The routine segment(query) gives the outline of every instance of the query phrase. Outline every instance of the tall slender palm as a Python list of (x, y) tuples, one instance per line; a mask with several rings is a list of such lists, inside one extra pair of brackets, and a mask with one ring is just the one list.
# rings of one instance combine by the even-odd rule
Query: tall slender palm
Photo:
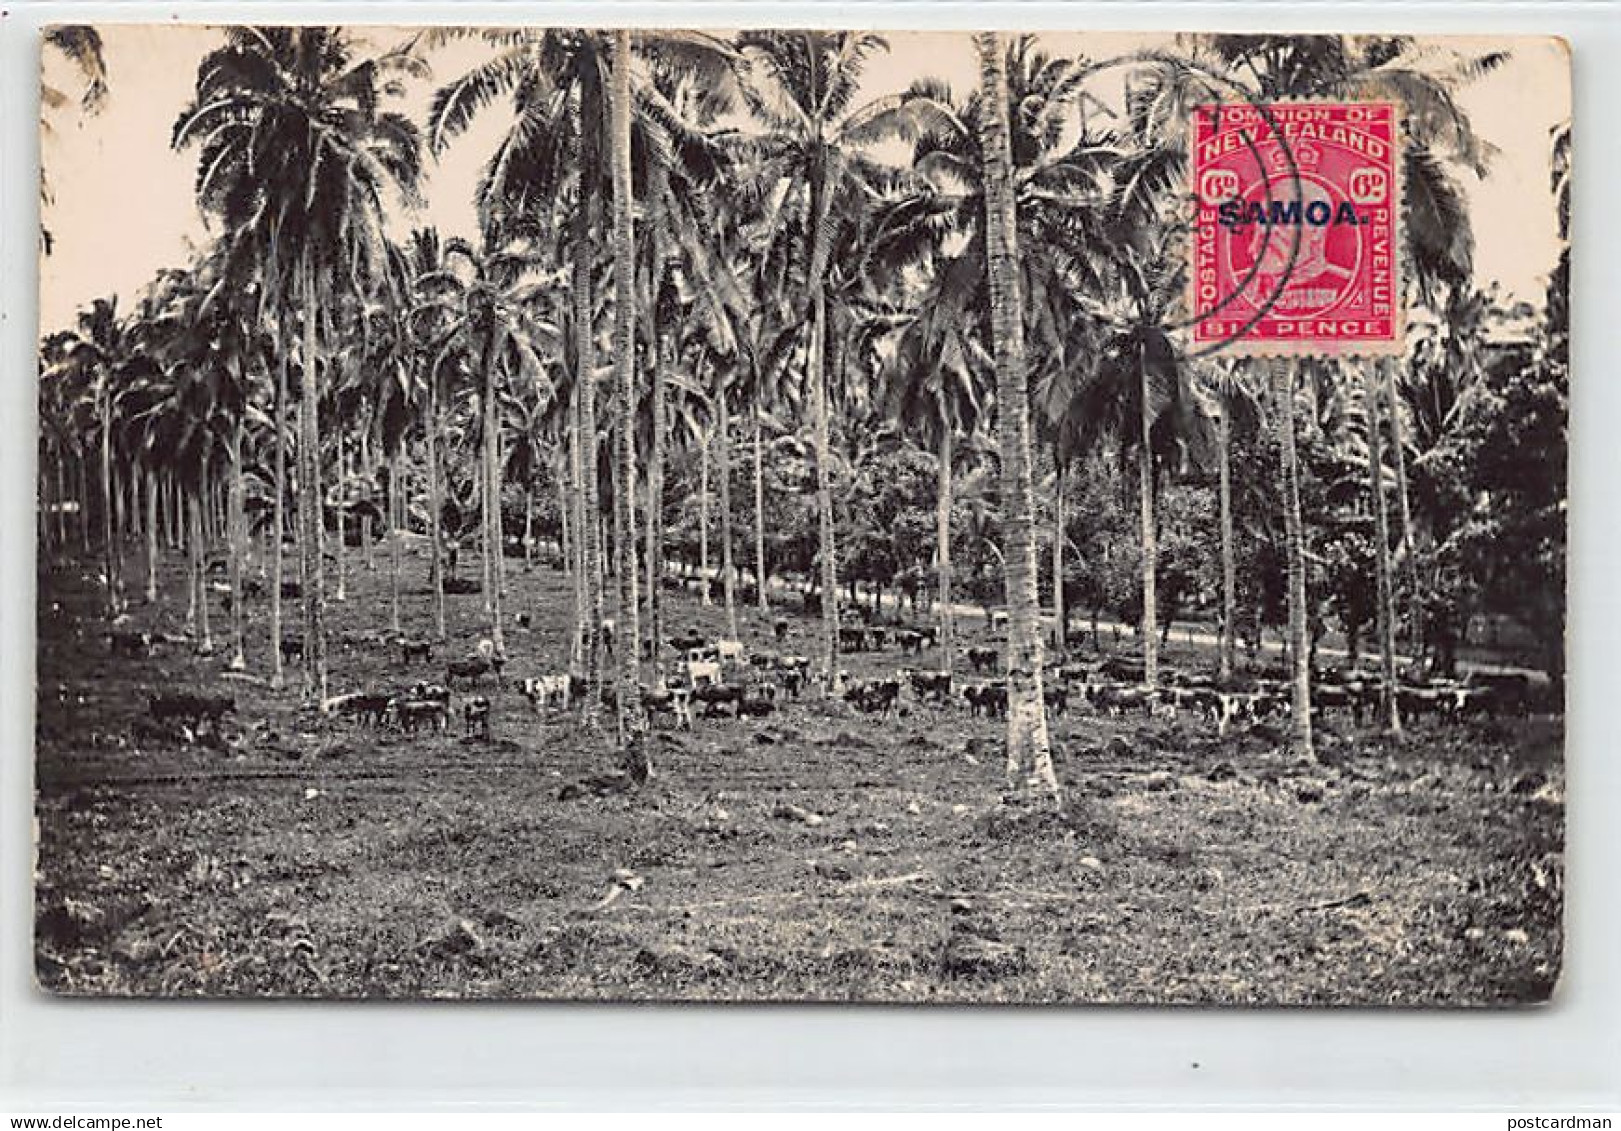
[(535, 316), (532, 307), (547, 286), (558, 281), (547, 250), (524, 239), (480, 249), (458, 238), (443, 243), (440, 269), (418, 275), (419, 318), (433, 327), (435, 350), (429, 382), (447, 359), (457, 358), (478, 376), (476, 433), (480, 440), (479, 494), (482, 500), (484, 593), (491, 618), (490, 639), (497, 653), (504, 655), (503, 602), (500, 568), (504, 542), (500, 503), (502, 477), (500, 456), (504, 381), (521, 373), (532, 383), (543, 379), (546, 366), (541, 355), (557, 352), (559, 333), (555, 326)]
[[(1377, 600), (1376, 618), (1381, 647), (1383, 682), (1381, 690), (1381, 712), (1389, 733), (1400, 734), (1401, 726), (1396, 688), (1395, 635), (1394, 631), (1395, 609), (1389, 548), (1389, 534), (1384, 485), (1383, 440), (1380, 402), (1383, 398), (1382, 373), (1365, 370), (1362, 390), (1365, 407), (1369, 485), (1374, 504), (1376, 549), (1375, 556)], [(1385, 369), (1389, 363), (1381, 361), (1376, 369)]]
[(936, 594), (941, 670), (951, 670), (955, 653), (955, 618), (953, 614), (951, 539), (954, 471), (958, 452), (958, 437), (970, 435), (978, 425), (986, 399), (982, 368), (970, 355), (983, 350), (963, 324), (949, 317), (954, 303), (929, 301), (958, 272), (943, 271), (919, 303), (916, 317), (900, 334), (890, 366), (885, 397), (889, 414), (904, 426), (908, 426), (936, 453), (937, 471), (935, 531)]
[[(613, 337), (615, 384), (618, 401), (619, 518), (621, 533), (618, 546), (621, 594), (616, 709), (620, 745), (628, 746), (638, 725), (640, 636), (635, 491), (638, 475), (636, 446), (635, 333), (635, 249), (633, 221), (631, 133), (631, 33), (623, 28), (614, 34), (613, 51), (610, 146), (612, 165), (613, 215), (611, 250), (614, 273), (614, 318)], [(637, 737), (629, 768), (643, 778), (651, 771), (648, 753)]]
[(96, 300), (78, 314), (76, 330), (64, 349), (65, 364), (77, 372), (69, 381), (81, 389), (92, 409), (97, 444), (100, 485), (99, 506), (102, 531), (102, 570), (104, 609), (109, 618), (121, 614), (125, 605), (122, 550), (115, 528), (115, 501), (116, 489), (113, 453), (119, 385), (118, 371), (129, 359), (126, 325), (117, 310), (116, 298)]
[(823, 604), (821, 666), (830, 681), (836, 669), (838, 609), (829, 401), (826, 367), (828, 340), (827, 278), (834, 234), (840, 218), (858, 212), (871, 186), (890, 177), (865, 151), (874, 143), (915, 136), (937, 106), (911, 92), (856, 103), (862, 77), (870, 61), (888, 47), (882, 37), (866, 32), (744, 32), (737, 41), (746, 63), (743, 97), (761, 132), (753, 142), (760, 156), (755, 180), (763, 196), (774, 198), (786, 186), (773, 226), (786, 225), (794, 215), (802, 217), (804, 311), (810, 316), (806, 381), (817, 457), (817, 493)]
[(324, 700), (327, 687), (319, 405), (322, 374), (321, 311), (336, 287), (371, 287), (386, 274), (386, 242), (382, 233), (384, 198), (395, 191), (414, 199), (419, 166), (418, 134), (406, 116), (379, 109), (382, 94), (398, 91), (390, 76), (402, 72), (422, 73), (420, 60), (399, 52), (361, 59), (353, 35), (340, 29), (316, 27), (234, 27), (226, 30), (226, 43), (200, 63), (193, 98), (175, 123), (172, 140), (175, 149), (199, 148), (198, 202), (231, 232), (257, 232), (264, 250), (265, 279), (277, 287), (270, 302), (298, 304), (302, 311), (299, 483), (302, 495), (300, 552), (307, 581), (304, 591), (306, 696)]
[(1008, 124), (1006, 58), (1000, 35), (984, 33), (976, 36), (986, 108), (982, 123), (983, 139), (987, 261), (997, 379), (997, 413), (1002, 463), (1003, 524), (1006, 549), (1005, 574), (1009, 615), (1007, 769), (1010, 786), (1022, 779), (1027, 789), (1045, 788), (1057, 802), (1061, 797), (1051, 752), (1044, 706), (1042, 647), (1038, 616), (1031, 460), (1032, 440), (1025, 372), (1024, 339), (1012, 157)]

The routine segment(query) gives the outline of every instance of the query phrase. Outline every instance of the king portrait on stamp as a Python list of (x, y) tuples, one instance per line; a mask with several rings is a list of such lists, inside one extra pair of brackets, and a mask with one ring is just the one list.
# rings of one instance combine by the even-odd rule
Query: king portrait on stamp
[(1196, 202), (1192, 276), (1195, 345), (1224, 344), (1236, 356), (1318, 353), (1336, 355), (1398, 354), (1403, 349), (1399, 259), (1400, 175), (1397, 107), (1390, 102), (1205, 105), (1193, 111), (1190, 167)]

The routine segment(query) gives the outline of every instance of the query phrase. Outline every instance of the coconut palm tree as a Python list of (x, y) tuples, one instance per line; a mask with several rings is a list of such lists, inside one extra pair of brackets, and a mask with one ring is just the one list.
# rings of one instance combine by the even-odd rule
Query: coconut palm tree
[(951, 538), (954, 470), (958, 456), (958, 437), (969, 437), (977, 428), (989, 397), (983, 386), (985, 375), (978, 356), (984, 352), (967, 327), (949, 316), (955, 304), (939, 295), (940, 289), (959, 280), (959, 272), (944, 270), (936, 275), (927, 293), (920, 297), (914, 319), (901, 331), (888, 371), (884, 396), (888, 413), (900, 426), (911, 428), (921, 442), (936, 453), (937, 466), (935, 570), (941, 670), (951, 670), (955, 652), (955, 619), (953, 614)]
[(435, 372), (453, 357), (478, 377), (476, 427), (471, 431), (480, 441), (481, 458), (478, 493), (482, 499), (484, 592), (491, 617), (490, 638), (498, 654), (504, 654), (503, 598), (500, 574), (503, 539), (500, 503), (502, 462), (500, 458), (504, 382), (522, 379), (530, 384), (546, 381), (547, 358), (560, 350), (560, 330), (535, 314), (534, 308), (548, 289), (561, 281), (547, 248), (523, 238), (482, 250), (457, 237), (443, 243), (440, 269), (419, 275), (414, 282), (420, 297), (417, 315), (435, 328)]
[(829, 401), (826, 367), (829, 328), (827, 286), (830, 258), (839, 221), (859, 213), (876, 185), (893, 178), (866, 150), (883, 141), (915, 137), (938, 109), (933, 100), (908, 92), (857, 103), (862, 76), (871, 60), (888, 48), (882, 37), (868, 32), (756, 31), (742, 33), (736, 42), (744, 60), (743, 98), (761, 133), (751, 141), (759, 156), (754, 180), (762, 196), (775, 202), (764, 237), (770, 243), (798, 217), (803, 251), (803, 311), (810, 319), (806, 383), (817, 456), (817, 491), (823, 597), (821, 666), (830, 681), (836, 668), (838, 603)]
[[(126, 604), (122, 575), (123, 555), (116, 529), (115, 500), (117, 491), (113, 459), (114, 437), (117, 426), (119, 371), (130, 359), (128, 325), (118, 314), (116, 297), (95, 300), (89, 307), (79, 312), (75, 331), (55, 348), (62, 358), (63, 375), (55, 379), (79, 391), (90, 407), (97, 441), (100, 487), (99, 503), (102, 537), (104, 610), (109, 618), (119, 616)], [(88, 503), (81, 492), (80, 506)]]
[(1061, 796), (1052, 759), (1044, 706), (1042, 645), (1038, 619), (1031, 460), (1032, 442), (1025, 371), (1024, 337), (1012, 155), (1009, 134), (1005, 47), (999, 34), (981, 33), (977, 37), (986, 112), (981, 116), (987, 262), (997, 380), (997, 413), (1002, 469), (1003, 526), (1006, 550), (1005, 575), (1009, 613), (1007, 771), (1010, 787), (1022, 779), (1026, 789), (1044, 788), (1059, 803)]
[(401, 51), (361, 58), (354, 36), (340, 29), (317, 27), (231, 27), (224, 46), (210, 53), (199, 66), (193, 100), (175, 122), (171, 145), (178, 150), (199, 147), (198, 202), (206, 213), (218, 218), (228, 232), (253, 231), (264, 255), (261, 266), (269, 306), (297, 304), (302, 314), (299, 480), (302, 495), (300, 552), (307, 583), (304, 588), (306, 696), (325, 700), (327, 687), (319, 406), (322, 372), (329, 362), (321, 340), (321, 312), (339, 287), (373, 289), (387, 276), (387, 242), (382, 232), (384, 197), (395, 192), (414, 200), (419, 168), (418, 133), (407, 117), (380, 109), (381, 96), (400, 93), (396, 75), (423, 72), (421, 61)]

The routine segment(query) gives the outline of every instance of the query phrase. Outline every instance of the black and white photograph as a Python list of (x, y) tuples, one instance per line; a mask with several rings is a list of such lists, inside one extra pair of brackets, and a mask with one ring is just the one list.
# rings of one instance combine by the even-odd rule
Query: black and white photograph
[(41, 53), (33, 966), (42, 992), (78, 997), (1497, 1008), (1553, 999), (1565, 956), (1565, 712), (1571, 57), (1563, 40), (1532, 37), (110, 23), (47, 27)]

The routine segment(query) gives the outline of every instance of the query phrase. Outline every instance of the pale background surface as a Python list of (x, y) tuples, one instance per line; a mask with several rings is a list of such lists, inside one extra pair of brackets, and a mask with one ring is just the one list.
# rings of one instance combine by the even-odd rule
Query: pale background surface
[[(151, 20), (510, 23), (539, 15), (537, 8), (498, 4), (10, 2), (0, 23), (0, 417), (15, 423), (0, 451), (0, 567), (0, 1097), (0, 1110), (288, 1108), (852, 1106), (1323, 1106), (1569, 1110), (1621, 1107), (1621, 771), (1604, 705), (1614, 689), (1621, 597), (1609, 581), (1621, 542), (1621, 452), (1607, 426), (1621, 417), (1621, 388), (1606, 366), (1620, 355), (1621, 227), (1609, 202), (1621, 177), (1621, 150), (1610, 138), (1621, 103), (1621, 12), (1609, 3), (1464, 3), (1041, 4), (552, 4), (547, 22), (908, 26), (1318, 30), (1566, 34), (1574, 43), (1577, 111), (1576, 142), (1571, 527), (1569, 778), (1569, 942), (1565, 977), (1551, 1007), (1508, 1014), (1192, 1010), (484, 1005), (347, 1005), (62, 1001), (35, 994), (30, 975), (34, 415), (38, 28), (46, 23)], [(150, 237), (157, 264), (177, 247), (140, 205), (159, 190), (132, 169), (111, 186), (111, 230), (125, 248)], [(1507, 216), (1509, 261), (1545, 237), (1547, 218)], [(1546, 130), (1538, 111), (1505, 92), (1527, 133)], [(177, 64), (164, 80), (185, 86), (194, 72)]]

